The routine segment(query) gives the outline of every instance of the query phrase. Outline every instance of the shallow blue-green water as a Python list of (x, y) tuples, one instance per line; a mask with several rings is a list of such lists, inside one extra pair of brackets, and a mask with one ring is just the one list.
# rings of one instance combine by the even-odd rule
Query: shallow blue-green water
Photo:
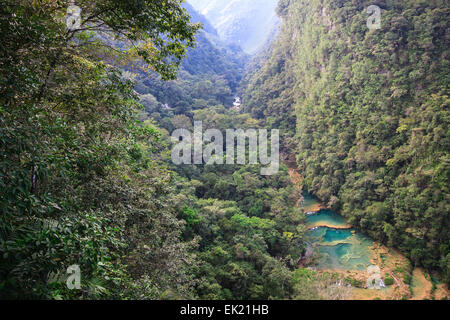
[[(370, 247), (374, 244), (371, 239), (361, 234), (352, 228), (344, 229), (339, 229), (347, 226), (345, 219), (337, 213), (331, 210), (322, 210), (317, 213), (308, 215), (306, 221), (307, 227), (315, 227), (307, 231), (307, 236), (309, 241), (315, 248), (318, 255), (317, 268), (322, 270), (327, 269), (356, 270), (364, 270), (371, 265), (371, 252)], [(313, 201), (318, 201), (310, 197), (308, 201), (310, 205), (314, 205)], [(325, 227), (320, 225), (331, 225), (336, 228)]]
[(309, 226), (316, 225), (316, 226), (325, 225), (332, 225), (336, 227), (345, 227), (347, 224), (344, 218), (338, 214), (330, 210), (325, 209), (313, 214), (308, 214), (306, 221)]

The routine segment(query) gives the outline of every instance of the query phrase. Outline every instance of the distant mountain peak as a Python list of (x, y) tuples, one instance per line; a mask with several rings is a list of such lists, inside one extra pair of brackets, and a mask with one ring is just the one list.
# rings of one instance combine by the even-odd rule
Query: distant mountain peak
[(191, 17), (191, 22), (195, 23), (199, 22), (203, 24), (203, 30), (208, 33), (216, 35), (218, 35), (218, 34), (217, 30), (213, 27), (209, 20), (203, 15), (198, 12), (192, 5), (187, 2), (185, 2), (184, 4), (183, 2), (183, 7), (187, 10)]

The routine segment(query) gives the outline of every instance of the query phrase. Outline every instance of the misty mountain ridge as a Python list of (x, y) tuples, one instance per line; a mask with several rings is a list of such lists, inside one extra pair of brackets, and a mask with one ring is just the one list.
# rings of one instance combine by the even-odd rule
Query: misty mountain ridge
[(279, 19), (275, 12), (278, 0), (232, 0), (228, 1), (220, 0), (187, 0), (194, 8), (208, 19), (210, 23), (217, 31), (220, 38), (226, 43), (237, 44), (246, 52), (250, 54), (254, 54), (266, 43), (268, 38), (274, 31), (279, 23)]

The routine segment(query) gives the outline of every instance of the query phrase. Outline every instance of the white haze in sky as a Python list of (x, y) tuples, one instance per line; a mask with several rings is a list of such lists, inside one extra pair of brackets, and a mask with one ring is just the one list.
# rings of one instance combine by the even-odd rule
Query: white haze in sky
[(220, 37), (226, 42), (239, 44), (243, 50), (250, 54), (254, 53), (264, 44), (275, 29), (278, 24), (279, 20), (275, 12), (278, 0), (187, 0), (195, 9), (206, 17), (217, 30)]

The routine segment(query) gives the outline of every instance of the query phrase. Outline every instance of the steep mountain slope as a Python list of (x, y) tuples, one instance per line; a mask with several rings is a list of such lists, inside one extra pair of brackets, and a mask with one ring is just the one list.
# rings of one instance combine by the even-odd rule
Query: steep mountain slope
[(243, 70), (247, 60), (247, 55), (236, 45), (225, 44), (218, 36), (217, 32), (205, 17), (197, 12), (190, 4), (186, 3), (184, 5), (191, 17), (191, 22), (199, 22), (203, 24), (203, 30), (198, 33), (196, 37), (197, 41), (197, 47), (188, 50), (187, 56), (182, 63), (182, 69), (194, 75), (201, 74), (207, 74), (226, 75), (226, 78), (230, 85), (235, 89), (241, 79)]
[[(290, 148), (296, 146), (297, 161), (305, 176), (304, 183), (309, 190), (333, 207), (340, 210), (351, 223), (374, 238), (401, 249), (415, 265), (421, 265), (431, 270), (440, 270), (449, 282), (450, 260), (449, 176), (450, 171), (449, 108), (448, 88), (449, 82), (449, 8), (445, 1), (339, 1), (329, 2), (320, 0), (304, 1), (281, 0), (277, 10), (283, 20), (282, 34), (247, 78), (248, 87), (244, 100), (244, 110), (259, 118), (265, 118), (268, 126), (280, 127), (290, 139)], [(366, 23), (369, 16), (365, 10), (374, 3), (382, 9), (381, 30), (368, 30)]]
[(275, 13), (277, 0), (230, 0), (226, 1), (222, 0), (188, 0), (197, 10), (207, 17), (218, 31), (219, 36), (226, 42), (239, 44), (247, 53), (255, 53), (265, 42), (278, 23), (278, 19)]
[(142, 97), (142, 102), (146, 108), (146, 113), (161, 123), (169, 131), (173, 130), (173, 126), (165, 121), (174, 115), (180, 114), (192, 116), (192, 110), (205, 108), (209, 106), (222, 105), (228, 107), (232, 105), (236, 90), (244, 73), (244, 67), (249, 57), (239, 46), (225, 44), (217, 35), (216, 31), (204, 16), (200, 14), (188, 3), (183, 3), (191, 17), (191, 22), (195, 23), (199, 22), (203, 24), (203, 29), (196, 34), (196, 47), (188, 50), (186, 57), (181, 64), (181, 69), (178, 75), (178, 79), (173, 81), (164, 81), (157, 75), (153, 73), (149, 76), (148, 72), (139, 72), (136, 79), (137, 83), (136, 90)]
[(182, 6), (187, 10), (191, 17), (191, 22), (196, 23), (200, 22), (201, 24), (202, 22), (203, 28), (201, 29), (207, 33), (216, 35), (218, 34), (216, 29), (214, 28), (210, 22), (204, 15), (200, 13), (200, 10), (196, 9), (188, 2), (184, 2)]

